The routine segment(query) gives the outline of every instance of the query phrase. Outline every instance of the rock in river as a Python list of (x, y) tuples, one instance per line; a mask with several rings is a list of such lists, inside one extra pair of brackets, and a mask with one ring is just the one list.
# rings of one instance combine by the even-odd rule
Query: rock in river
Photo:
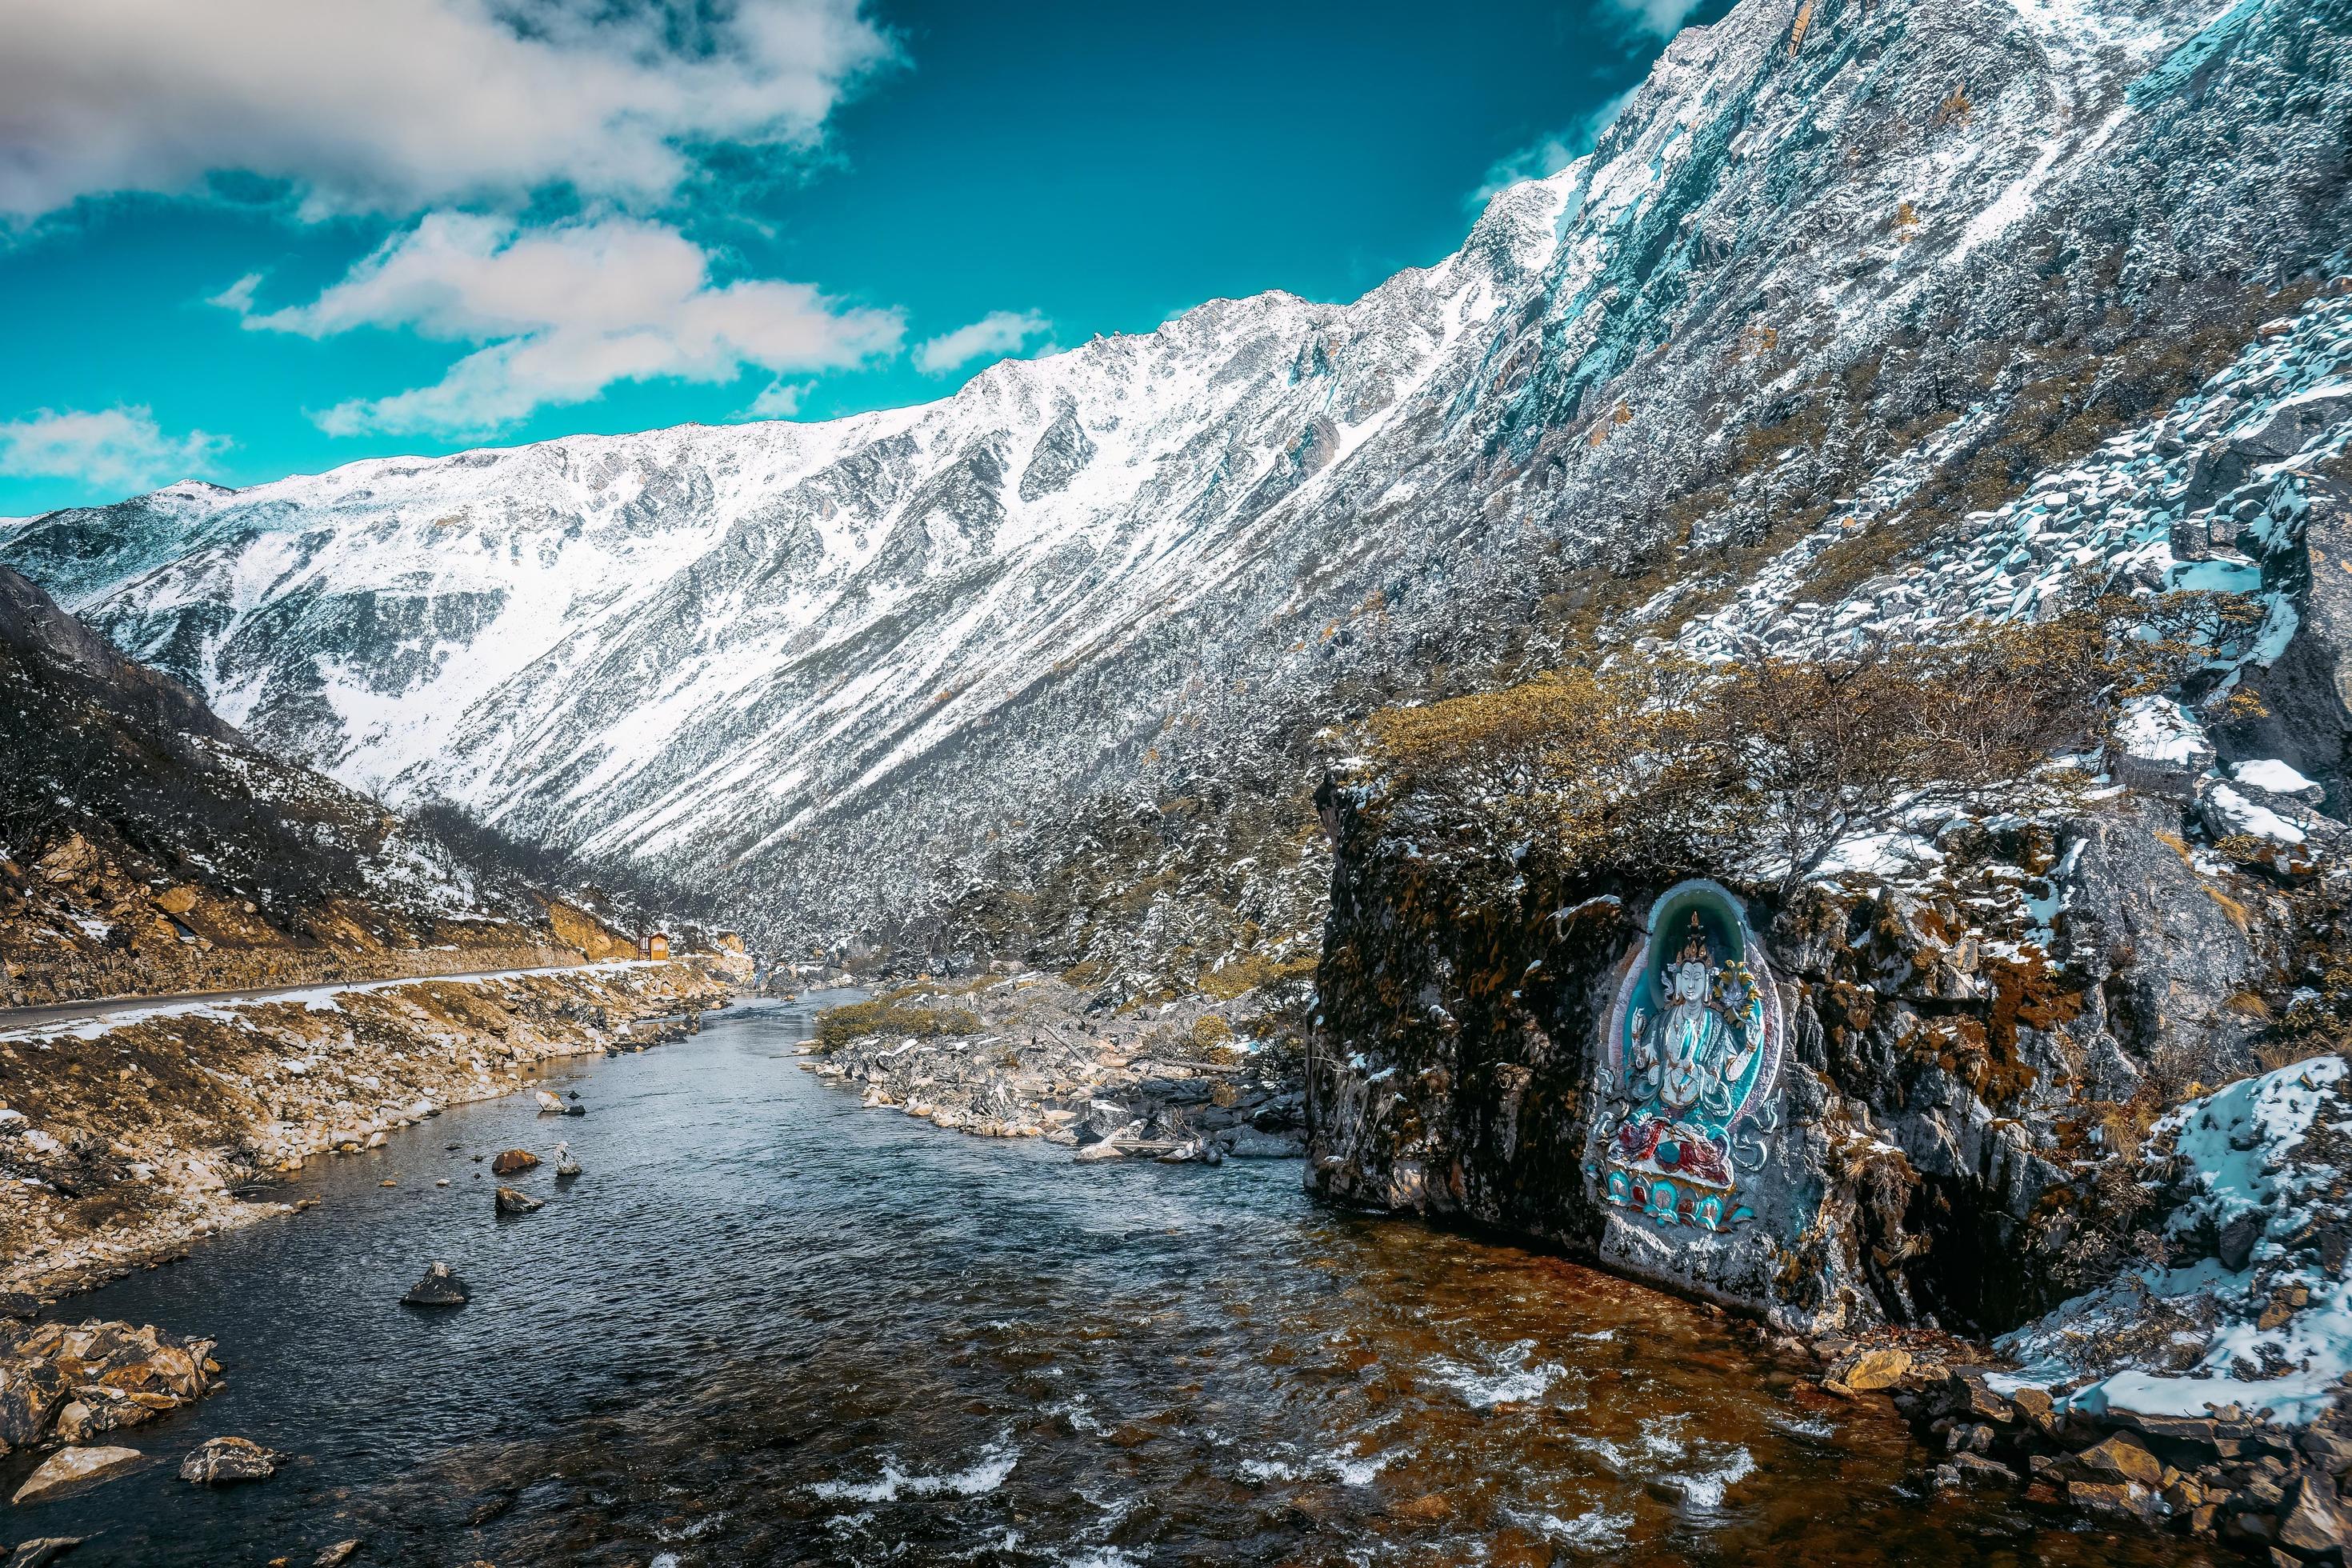
[(47, 1537), (27, 1540), (20, 1543), (7, 1560), (6, 1568), (41, 1568), (80, 1545), (84, 1537)]
[(236, 1436), (221, 1436), (209, 1439), (184, 1457), (178, 1472), (181, 1479), (205, 1485), (222, 1486), (266, 1479), (273, 1474), (278, 1455), (247, 1439)]
[(423, 1277), (403, 1298), (404, 1304), (416, 1307), (441, 1308), (463, 1306), (469, 1299), (469, 1289), (445, 1262), (434, 1261)]
[(558, 1096), (549, 1091), (542, 1089), (536, 1092), (536, 1099), (541, 1113), (563, 1114), (565, 1110), (564, 1101)]
[(334, 1543), (324, 1549), (313, 1561), (313, 1568), (341, 1568), (341, 1564), (348, 1563), (358, 1552), (361, 1542), (356, 1537)]
[(501, 1185), (497, 1188), (495, 1202), (497, 1212), (501, 1215), (522, 1215), (533, 1212), (543, 1206), (543, 1200), (533, 1197), (509, 1186)]
[(520, 1149), (511, 1149), (499, 1153), (490, 1164), (494, 1173), (502, 1176), (516, 1174), (534, 1168), (541, 1163), (538, 1156), (529, 1151)]
[(202, 1396), (219, 1368), (210, 1358), (212, 1341), (184, 1339), (152, 1326), (93, 1320), (76, 1325), (49, 1323), (0, 1337), (0, 1455), (54, 1435), (71, 1444), (102, 1432), (136, 1425)]
[(43, 1500), (124, 1474), (145, 1462), (142, 1453), (122, 1447), (67, 1447), (53, 1455), (30, 1475), (11, 1499), (18, 1506)]

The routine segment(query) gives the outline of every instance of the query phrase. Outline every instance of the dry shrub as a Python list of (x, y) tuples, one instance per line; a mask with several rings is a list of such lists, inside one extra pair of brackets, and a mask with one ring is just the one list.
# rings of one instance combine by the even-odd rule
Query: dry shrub
[(1692, 869), (1740, 866), (1779, 877), (1784, 894), (1818, 870), (1841, 842), (1895, 828), (1919, 806), (1969, 805), (2031, 786), (2053, 795), (2069, 785), (2045, 767), (2051, 757), (2096, 740), (2114, 699), (2170, 674), (2167, 645), (2134, 638), (2141, 608), (2106, 600), (2043, 622), (1979, 626), (1934, 647), (1896, 647), (1816, 659), (1770, 658), (1712, 668), (1667, 654), (1622, 653), (1601, 669), (1569, 669), (1514, 687), (1374, 715), (1371, 747), (1385, 767), (1393, 828), (1402, 839), (1433, 829), (1479, 852), (1507, 886), (1531, 861), (1582, 879), (1654, 879)]
[(866, 1036), (893, 1035), (920, 1037), (977, 1034), (982, 1026), (981, 1018), (971, 1011), (959, 1008), (934, 1009), (902, 1006), (879, 999), (825, 1010), (817, 1019), (817, 1044), (827, 1053), (856, 1038)]

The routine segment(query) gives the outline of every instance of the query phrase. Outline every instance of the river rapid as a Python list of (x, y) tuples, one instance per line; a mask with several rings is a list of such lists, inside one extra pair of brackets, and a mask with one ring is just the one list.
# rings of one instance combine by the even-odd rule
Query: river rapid
[[(306, 1564), (329, 1542), (361, 1538), (357, 1565), (863, 1563), (1687, 1563), (2019, 1564), (2190, 1562), (2176, 1542), (2114, 1537), (2004, 1497), (1936, 1500), (1910, 1480), (1923, 1457), (1890, 1413), (1836, 1400), (1759, 1355), (1704, 1309), (1538, 1253), (1307, 1203), (1297, 1163), (1076, 1165), (1064, 1147), (969, 1138), (879, 1110), (797, 1068), (813, 1005), (761, 1005), (717, 1016), (698, 1037), (645, 1053), (552, 1064), (541, 1081), (587, 1104), (585, 1119), (541, 1118), (527, 1095), (454, 1110), (369, 1154), (316, 1163), (290, 1186), (320, 1206), (205, 1242), (187, 1259), (64, 1303), (52, 1316), (125, 1318), (216, 1339), (227, 1388), (195, 1408), (121, 1436), (159, 1463), (76, 1498), (8, 1510), (0, 1545), (37, 1535), (90, 1535), (68, 1564)], [(296, 1456), (271, 1480), (215, 1494), (173, 1479), (180, 1454), (226, 1433)], [(548, 1202), (537, 1215), (496, 1219), (486, 1155), (568, 1138), (586, 1174), (561, 1186), (547, 1165), (513, 1183)], [(403, 1308), (398, 1298), (438, 1258), (471, 1283), (471, 1304), (437, 1316)], [(12, 1491), (32, 1463), (0, 1460), (0, 1489)]]

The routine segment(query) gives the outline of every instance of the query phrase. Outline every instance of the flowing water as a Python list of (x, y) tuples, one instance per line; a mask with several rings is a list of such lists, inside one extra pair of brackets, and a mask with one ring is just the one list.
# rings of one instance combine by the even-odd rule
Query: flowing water
[[(525, 1096), (455, 1110), (371, 1154), (318, 1163), (292, 1185), (320, 1206), (203, 1244), (190, 1258), (66, 1303), (67, 1316), (127, 1318), (217, 1339), (226, 1392), (123, 1437), (159, 1463), (73, 1499), (1, 1512), (0, 1545), (36, 1535), (93, 1535), (68, 1564), (306, 1564), (328, 1542), (360, 1537), (359, 1565), (1055, 1563), (2155, 1563), (2185, 1560), (2164, 1543), (2101, 1534), (2010, 1498), (1934, 1501), (1907, 1480), (1921, 1457), (1890, 1415), (1838, 1402), (1756, 1354), (1707, 1311), (1561, 1260), (1403, 1222), (1320, 1210), (1302, 1196), (1297, 1163), (1076, 1165), (1060, 1147), (965, 1138), (858, 1102), (795, 1067), (808, 1010), (768, 1005), (719, 1016), (698, 1037), (648, 1053), (558, 1064), (543, 1077), (591, 1107), (586, 1119), (540, 1119)], [(298, 1457), (268, 1482), (211, 1493), (172, 1478), (179, 1455), (215, 1434), (241, 1435)], [(569, 1138), (587, 1174), (562, 1187), (545, 1165), (516, 1183), (549, 1201), (538, 1215), (497, 1220), (483, 1154)], [(448, 1259), (475, 1290), (462, 1310), (428, 1316), (397, 1301), (433, 1258)], [(31, 1468), (24, 1456), (0, 1462), (0, 1495)]]

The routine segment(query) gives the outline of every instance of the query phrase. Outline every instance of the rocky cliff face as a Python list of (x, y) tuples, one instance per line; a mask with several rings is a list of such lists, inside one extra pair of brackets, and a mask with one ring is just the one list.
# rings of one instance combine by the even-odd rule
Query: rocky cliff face
[[(1296, 743), (1345, 692), (1393, 688), (1399, 671), (1544, 653), (1614, 630), (1725, 643), (1844, 634), (1852, 603), (1957, 614), (1958, 556), (1982, 517), (2188, 393), (2309, 298), (2346, 238), (2347, 6), (2282, 0), (1747, 0), (1718, 26), (1683, 33), (1589, 159), (1496, 196), (1456, 254), (1340, 306), (1276, 294), (1205, 305), (1153, 331), (989, 370), (941, 404), (823, 424), (685, 429), (354, 467), (233, 493), (195, 485), (16, 527), (0, 552), (134, 654), (193, 684), (247, 732), (399, 801), (446, 795), (524, 836), (644, 857), (790, 918), (875, 927), (953, 899), (985, 846), (1112, 790), (1151, 803)], [(2042, 528), (2025, 544), (2091, 566), (2141, 542), (2076, 500), (2032, 515), (2087, 519), (2081, 538)], [(1971, 594), (2010, 611), (2017, 567), (1994, 560)]]
[[(1311, 1074), (1312, 1186), (1331, 1199), (1494, 1226), (1543, 1237), (1633, 1274), (1765, 1312), (1784, 1327), (1822, 1332), (1895, 1321), (1981, 1333), (2009, 1329), (2107, 1277), (2137, 1244), (2139, 1142), (2160, 1109), (2203, 1086), (2245, 1076), (2297, 1038), (2282, 1024), (2333, 939), (2312, 929), (2315, 886), (2285, 887), (2258, 867), (2232, 867), (2189, 841), (2199, 830), (2179, 802), (2137, 797), (2062, 822), (1955, 818), (1937, 834), (1938, 865), (1898, 877), (1850, 875), (1807, 888), (1780, 908), (1753, 889), (1721, 889), (1697, 953), (1718, 1002), (1736, 959), (1766, 992), (1753, 1008), (1752, 1066), (1676, 1089), (1672, 972), (1693, 936), (1689, 889), (1527, 887), (1503, 903), (1466, 907), (1444, 851), (1387, 835), (1337, 785), (1324, 795), (1339, 847)], [(1644, 1038), (1661, 1041), (1650, 1085), (1639, 1083)]]

